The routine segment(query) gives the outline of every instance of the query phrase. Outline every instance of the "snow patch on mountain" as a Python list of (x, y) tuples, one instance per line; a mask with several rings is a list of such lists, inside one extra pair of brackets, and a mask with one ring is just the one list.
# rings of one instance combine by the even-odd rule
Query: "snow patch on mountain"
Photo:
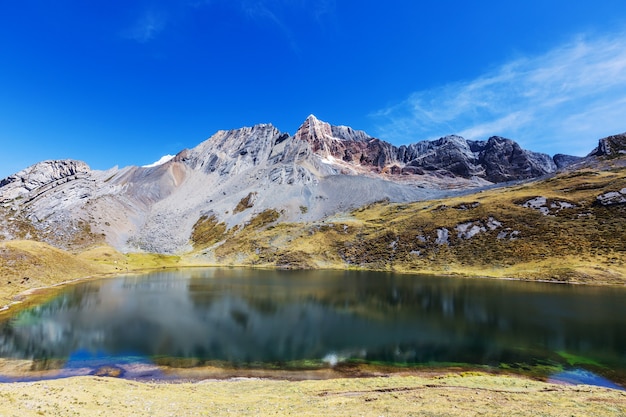
[(163, 156), (158, 160), (150, 164), (141, 166), (144, 168), (151, 168), (164, 164), (168, 162), (176, 156), (174, 155), (170, 155), (168, 154)]

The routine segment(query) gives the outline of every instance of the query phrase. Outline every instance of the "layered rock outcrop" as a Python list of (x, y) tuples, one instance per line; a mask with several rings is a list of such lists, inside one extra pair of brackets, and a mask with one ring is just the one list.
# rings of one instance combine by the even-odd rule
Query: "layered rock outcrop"
[(90, 170), (89, 166), (85, 163), (81, 161), (71, 160), (49, 160), (40, 162), (4, 179), (0, 180), (0, 201), (14, 199), (20, 196), (26, 195), (33, 191), (46, 186), (53, 186), (60, 181), (67, 182), (87, 174)]
[(626, 132), (621, 134), (615, 135), (600, 139), (599, 142), (598, 147), (591, 152), (589, 156), (608, 157), (617, 157), (621, 155), (626, 155)]

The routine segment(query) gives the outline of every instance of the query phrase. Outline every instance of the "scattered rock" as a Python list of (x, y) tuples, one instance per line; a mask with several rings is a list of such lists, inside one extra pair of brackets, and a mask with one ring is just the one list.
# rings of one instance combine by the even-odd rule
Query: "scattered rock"
[(492, 231), (502, 226), (502, 223), (496, 220), (492, 217), (488, 218), (487, 222), (478, 221), (474, 221), (461, 224), (457, 225), (455, 228), (458, 238), (468, 240), (480, 233), (487, 232), (488, 229)]
[(487, 226), (490, 230), (494, 230), (502, 226), (502, 224), (500, 221), (496, 220), (492, 217), (489, 217), (488, 221), (487, 222)]
[(437, 238), (435, 242), (438, 245), (448, 245), (449, 243), (449, 230), (445, 228), (441, 228), (436, 230), (437, 234)]
[(624, 188), (619, 191), (613, 191), (602, 194), (596, 197), (596, 201), (603, 206), (608, 206), (622, 204), (626, 204), (626, 188)]
[(460, 224), (455, 227), (458, 233), (457, 235), (459, 239), (469, 239), (482, 232), (486, 232), (486, 228), (481, 225), (475, 224), (475, 222), (470, 222), (468, 223)]
[(542, 197), (540, 196), (529, 200), (522, 204), (522, 207), (535, 209), (540, 211), (543, 207), (547, 209), (546, 205), (547, 201), (546, 197)]
[(479, 202), (474, 202), (470, 203), (462, 203), (452, 208), (454, 208), (458, 210), (463, 210), (463, 211), (472, 209), (476, 208), (481, 205), (480, 204)]
[(110, 365), (106, 365), (98, 368), (93, 371), (91, 375), (102, 377), (108, 377), (119, 378), (124, 376), (125, 370), (119, 367)]
[(418, 235), (416, 238), (419, 242), (424, 243), (426, 243), (428, 241), (428, 237), (427, 237), (423, 235)]
[(497, 236), (497, 239), (501, 240), (504, 239), (515, 240), (519, 237), (520, 233), (519, 231), (511, 229), (512, 228), (506, 228), (500, 232)]
[(571, 203), (560, 201), (554, 201), (550, 203), (550, 208), (558, 211), (569, 208), (573, 208), (577, 207), (576, 205)]
[(564, 209), (569, 209), (578, 207), (574, 204), (569, 202), (564, 201), (552, 200), (549, 201), (546, 197), (540, 196), (528, 200), (521, 204), (522, 207), (529, 208), (539, 211), (542, 215), (555, 215)]

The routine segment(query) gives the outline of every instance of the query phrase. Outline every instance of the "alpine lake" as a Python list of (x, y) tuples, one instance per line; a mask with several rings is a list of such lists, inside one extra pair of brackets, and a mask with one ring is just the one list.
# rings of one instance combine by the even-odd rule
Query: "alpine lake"
[(84, 281), (46, 293), (35, 303), (0, 319), (0, 382), (10, 382), (95, 374), (142, 380), (177, 380), (255, 376), (297, 379), (386, 374), (397, 372), (473, 371), (521, 374), (544, 380), (598, 385), (620, 389), (626, 388), (626, 288), (582, 286), (487, 279), (426, 276), (364, 271), (292, 271), (225, 268), (190, 268)]

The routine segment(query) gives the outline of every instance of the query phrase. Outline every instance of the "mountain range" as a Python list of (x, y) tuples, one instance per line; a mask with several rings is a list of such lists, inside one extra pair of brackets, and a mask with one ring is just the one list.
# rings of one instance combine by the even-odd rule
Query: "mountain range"
[(184, 150), (151, 166), (91, 170), (85, 162), (71, 160), (51, 160), (38, 163), (0, 181), (0, 240), (34, 239), (65, 249), (86, 247), (96, 242), (105, 242), (122, 252), (183, 253), (194, 250), (194, 231), (204, 224), (220, 225), (220, 231), (242, 229), (263, 215), (267, 223), (313, 222), (381, 201), (404, 203), (442, 198), (548, 176), (596, 157), (622, 151), (623, 135), (600, 140), (600, 145), (586, 158), (563, 155), (552, 156), (523, 149), (513, 140), (495, 136), (483, 141), (471, 141), (455, 135), (398, 147), (347, 126), (333, 126), (310, 115), (293, 135), (282, 132), (269, 124), (218, 132), (194, 148)]

